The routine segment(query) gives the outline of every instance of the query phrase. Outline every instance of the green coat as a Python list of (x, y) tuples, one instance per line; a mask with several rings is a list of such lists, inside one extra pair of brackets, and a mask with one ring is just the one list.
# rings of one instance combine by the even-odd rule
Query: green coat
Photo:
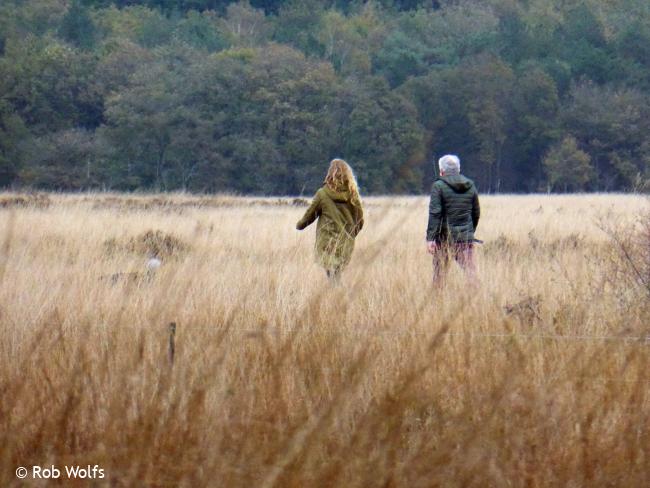
[(299, 230), (302, 230), (318, 219), (316, 234), (316, 242), (315, 247), (317, 262), (327, 270), (339, 270), (349, 263), (354, 247), (354, 241), (363, 226), (363, 210), (360, 202), (352, 203), (349, 191), (334, 191), (325, 186), (317, 191), (310, 206), (295, 227)]
[(427, 230), (427, 240), (439, 242), (449, 240), (453, 242), (472, 242), (474, 238), (474, 233), (480, 219), (480, 210), (478, 193), (474, 184), (471, 180), (461, 175), (451, 175), (438, 178), (433, 184), (429, 208), (429, 218)]

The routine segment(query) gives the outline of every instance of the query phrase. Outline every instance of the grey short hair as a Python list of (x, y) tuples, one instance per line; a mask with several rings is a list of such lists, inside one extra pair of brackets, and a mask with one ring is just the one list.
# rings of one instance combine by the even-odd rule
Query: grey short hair
[(454, 155), (445, 155), (440, 158), (438, 162), (439, 170), (448, 174), (456, 174), (460, 173), (460, 160), (458, 156)]

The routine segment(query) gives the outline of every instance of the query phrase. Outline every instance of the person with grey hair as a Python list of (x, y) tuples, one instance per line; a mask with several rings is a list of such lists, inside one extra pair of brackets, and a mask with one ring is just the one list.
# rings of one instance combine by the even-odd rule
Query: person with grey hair
[(480, 216), (480, 209), (478, 192), (473, 181), (460, 174), (460, 159), (455, 155), (445, 155), (438, 160), (440, 175), (433, 183), (429, 207), (429, 216), (427, 230), (427, 251), (433, 255), (433, 279), (435, 284), (440, 284), (450, 262), (452, 258), (471, 276), (472, 281), (476, 282), (476, 272), (473, 256), (474, 233), (477, 227)]

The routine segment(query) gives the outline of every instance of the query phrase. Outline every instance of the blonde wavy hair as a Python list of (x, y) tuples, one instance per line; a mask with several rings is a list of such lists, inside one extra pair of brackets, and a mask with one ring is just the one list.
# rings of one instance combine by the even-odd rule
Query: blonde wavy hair
[(338, 191), (347, 190), (350, 194), (352, 204), (360, 204), (361, 202), (356, 179), (352, 169), (347, 162), (341, 159), (333, 159), (330, 164), (324, 183), (327, 187), (334, 191)]

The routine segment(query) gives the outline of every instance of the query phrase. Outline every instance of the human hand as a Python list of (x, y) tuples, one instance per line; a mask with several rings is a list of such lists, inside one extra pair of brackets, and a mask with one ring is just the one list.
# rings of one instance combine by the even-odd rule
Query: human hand
[(433, 241), (427, 241), (427, 252), (430, 254), (435, 254), (439, 247), (439, 245), (437, 242)]

